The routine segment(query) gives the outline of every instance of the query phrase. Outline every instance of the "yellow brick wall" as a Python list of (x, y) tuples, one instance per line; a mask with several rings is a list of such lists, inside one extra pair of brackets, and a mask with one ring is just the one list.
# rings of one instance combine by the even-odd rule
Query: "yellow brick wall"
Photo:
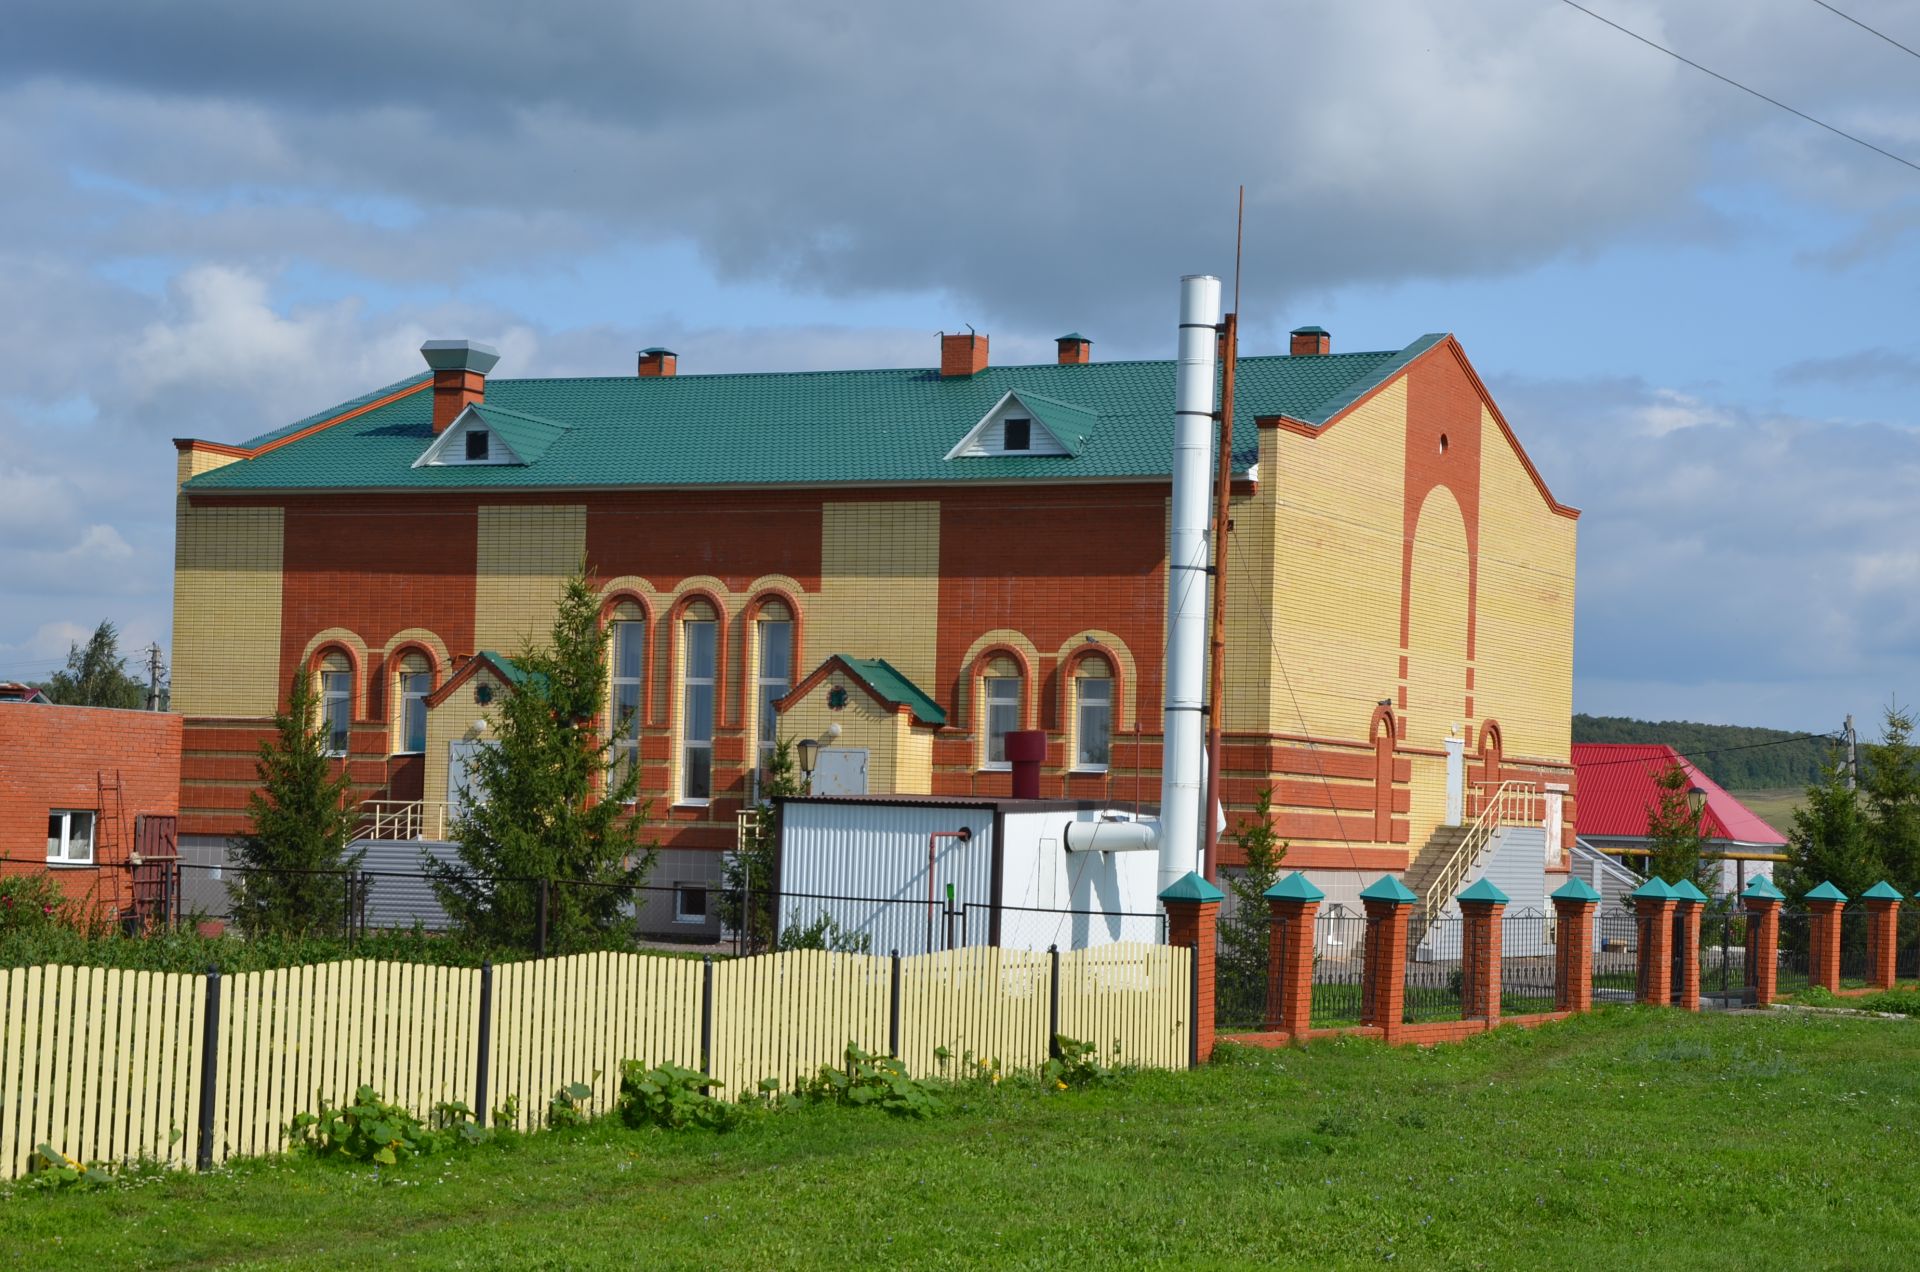
[[(1397, 688), (1406, 402), (1405, 380), (1401, 378), (1316, 438), (1279, 430), (1265, 431), (1261, 467), (1262, 485), (1275, 499), (1271, 575), (1274, 597), (1273, 641), (1269, 646), (1269, 726), (1273, 732), (1364, 740), (1372, 704)], [(1230, 580), (1243, 578), (1230, 564)]]
[(939, 505), (934, 501), (869, 503), (826, 503), (823, 508), (821, 589), (808, 603), (804, 675), (832, 653), (861, 657), (884, 656), (908, 679), (928, 690), (934, 685), (938, 607)]
[[(497, 697), (507, 690), (485, 666), (428, 712), (424, 768), (423, 799), (431, 803), (444, 802), (447, 796), (451, 742), (465, 738), (490, 736), (495, 708), (479, 704), (476, 696), (483, 685)], [(489, 721), (488, 732), (474, 732), (473, 725), (483, 718)]]
[(582, 565), (585, 552), (586, 511), (583, 505), (561, 506), (483, 506), (478, 509), (477, 574), (475, 585), (475, 639), (477, 650), (493, 650), (511, 656), (530, 642), (543, 643), (551, 630), (556, 605), (566, 579)]
[(1428, 493), (1418, 515), (1414, 537), (1409, 604), (1407, 703), (1401, 718), (1401, 742), (1419, 747), (1439, 748), (1453, 727), (1465, 724), (1466, 666), (1469, 603), (1469, 562), (1464, 515), (1450, 490), (1437, 486)]
[(1229, 515), (1233, 526), (1227, 544), (1227, 590), (1223, 728), (1230, 732), (1267, 732), (1273, 719), (1274, 673), (1274, 594), (1263, 582), (1272, 580), (1276, 523), (1278, 514), (1277, 483), (1269, 479), (1268, 454), (1277, 443), (1277, 430), (1262, 430), (1261, 484), (1255, 496), (1231, 499)]
[[(829, 674), (801, 700), (789, 706), (782, 716), (782, 734), (793, 739), (810, 738), (823, 739), (830, 724), (839, 724), (842, 736), (827, 744), (840, 749), (867, 749), (868, 753), (868, 793), (929, 793), (931, 780), (931, 731), (904, 726), (902, 714), (876, 700), (856, 681), (837, 670)], [(828, 697), (834, 688), (845, 690), (846, 706), (837, 711), (829, 708)], [(914, 733), (926, 734), (924, 739), (914, 740)]]
[[(282, 512), (276, 508), (195, 508), (180, 494), (176, 500), (176, 566), (174, 580), (174, 624), (171, 654), (171, 710), (181, 714), (208, 717), (262, 717), (276, 711), (282, 693), (279, 683), (284, 529)], [(190, 451), (179, 454), (178, 478), (180, 482), (233, 461), (230, 457)]]
[(1574, 592), (1577, 521), (1551, 511), (1488, 412), (1483, 424), (1479, 594), (1476, 659), (1476, 716), (1501, 722), (1505, 754), (1566, 761), (1570, 758), (1570, 738)]

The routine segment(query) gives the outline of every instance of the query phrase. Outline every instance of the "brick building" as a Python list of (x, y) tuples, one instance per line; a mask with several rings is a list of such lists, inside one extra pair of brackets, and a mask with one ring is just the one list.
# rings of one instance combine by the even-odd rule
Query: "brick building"
[(68, 896), (116, 913), (132, 905), (134, 882), (127, 868), (130, 853), (144, 842), (149, 856), (171, 851), (173, 821), (179, 809), (183, 721), (176, 715), (128, 710), (57, 705), (32, 700), (0, 699), (0, 862), (0, 873), (52, 872)]
[[(679, 375), (673, 352), (645, 350), (635, 376), (543, 380), (495, 378), (493, 352), (465, 342), (428, 342), (428, 372), (238, 445), (180, 439), (173, 707), (186, 718), (182, 835), (204, 847), (241, 828), (254, 748), (296, 667), (319, 672), (330, 730), (363, 798), (440, 807), (460, 799), (462, 756), (484, 741), (487, 697), (510, 687), (512, 652), (547, 629), (560, 580), (584, 560), (600, 585), (613, 637), (609, 682), (621, 748), (638, 766), (665, 849), (659, 882), (712, 878), (774, 734), (826, 738), (818, 777), (839, 790), (1005, 795), (1004, 733), (1025, 727), (1049, 733), (1046, 794), (1152, 803), (1157, 791), (1173, 363), (1095, 361), (1083, 336), (1062, 337), (1057, 363), (994, 367), (985, 335), (941, 336), (937, 368), (826, 373)], [(1568, 788), (1576, 511), (1558, 504), (1450, 335), (1428, 335), (1399, 350), (1333, 354), (1326, 332), (1301, 328), (1288, 354), (1238, 362), (1223, 792), (1231, 819), (1271, 783), (1290, 858), (1342, 896), (1364, 875), (1404, 871), (1503, 780)]]

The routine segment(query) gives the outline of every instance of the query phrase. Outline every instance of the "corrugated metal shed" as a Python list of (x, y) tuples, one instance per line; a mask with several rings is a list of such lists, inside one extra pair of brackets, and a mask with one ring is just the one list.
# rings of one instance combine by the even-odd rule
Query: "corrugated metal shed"
[(1576, 828), (1579, 836), (1587, 838), (1645, 838), (1649, 808), (1656, 806), (1660, 793), (1655, 779), (1676, 762), (1689, 773), (1690, 780), (1708, 792), (1704, 825), (1707, 839), (1744, 845), (1774, 847), (1786, 844), (1786, 839), (1672, 748), (1664, 745), (1583, 743), (1572, 746), (1572, 759), (1577, 772)]

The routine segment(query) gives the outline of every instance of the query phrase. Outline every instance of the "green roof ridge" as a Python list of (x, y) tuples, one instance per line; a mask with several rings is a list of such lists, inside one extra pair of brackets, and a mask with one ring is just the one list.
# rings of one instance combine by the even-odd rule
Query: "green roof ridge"
[(1271, 886), (1263, 894), (1267, 899), (1278, 900), (1317, 901), (1325, 899), (1324, 892), (1311, 883), (1301, 871), (1294, 871)]
[(1360, 899), (1402, 904), (1408, 904), (1418, 901), (1418, 897), (1399, 880), (1390, 875), (1384, 875), (1359, 893)]
[(1672, 885), (1672, 892), (1676, 899), (1693, 903), (1705, 903), (1710, 898), (1690, 879), (1683, 879)]
[(1508, 896), (1487, 878), (1483, 877), (1460, 892), (1456, 899), (1461, 902), (1506, 904), (1509, 900)]
[(1550, 894), (1550, 899), (1589, 902), (1599, 902), (1602, 898), (1601, 894), (1583, 879), (1576, 876), (1570, 876), (1567, 882)]
[(1632, 898), (1661, 900), (1675, 899), (1675, 895), (1670, 885), (1664, 880), (1656, 876), (1649, 878), (1627, 895)]
[(1784, 901), (1785, 897), (1767, 875), (1756, 875), (1748, 884), (1741, 894), (1744, 898)]
[(1830, 901), (1846, 902), (1849, 898), (1830, 881), (1824, 881), (1804, 895), (1804, 900)]
[(1903, 899), (1903, 894), (1888, 882), (1883, 880), (1861, 893), (1861, 899), (1888, 900), (1898, 901)]
[(859, 658), (837, 653), (835, 657), (885, 700), (895, 705), (906, 705), (914, 715), (927, 723), (938, 726), (946, 724), (947, 714), (933, 699), (883, 658)]
[(1159, 893), (1157, 898), (1164, 901), (1218, 902), (1224, 898), (1224, 893), (1197, 873), (1191, 871)]

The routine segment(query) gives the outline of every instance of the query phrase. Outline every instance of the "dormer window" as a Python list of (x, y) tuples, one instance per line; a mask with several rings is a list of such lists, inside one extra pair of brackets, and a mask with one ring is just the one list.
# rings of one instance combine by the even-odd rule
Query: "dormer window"
[(1008, 452), (1027, 452), (1031, 450), (1032, 421), (1027, 418), (1009, 418), (1004, 421), (1003, 449)]
[(486, 462), (490, 457), (490, 433), (485, 429), (469, 428), (465, 433), (464, 439), (465, 447), (465, 457), (468, 462)]
[(986, 458), (997, 456), (1072, 458), (1078, 456), (1089, 441), (1099, 420), (1098, 412), (1023, 389), (1004, 393), (990, 410), (947, 452), (946, 460)]
[(487, 403), (477, 403), (467, 406), (414, 463), (413, 467), (479, 465), (529, 465), (539, 460), (549, 448), (570, 431), (570, 425)]

